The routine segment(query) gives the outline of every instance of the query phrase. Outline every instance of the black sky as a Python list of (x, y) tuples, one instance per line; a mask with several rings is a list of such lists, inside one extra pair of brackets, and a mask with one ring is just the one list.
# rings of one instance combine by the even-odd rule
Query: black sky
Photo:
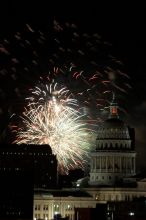
[[(124, 60), (128, 68), (133, 80), (137, 81), (137, 77), (145, 80), (144, 74), (142, 74), (145, 70), (145, 51), (146, 47), (145, 38), (146, 37), (145, 30), (145, 22), (146, 18), (145, 9), (144, 5), (139, 3), (133, 3), (128, 5), (127, 3), (116, 3), (116, 1), (110, 1), (110, 3), (107, 1), (91, 1), (93, 0), (85, 2), (81, 1), (62, 1), (60, 4), (59, 1), (49, 1), (43, 2), (39, 1), (35, 3), (28, 3), (24, 1), (19, 2), (15, 1), (12, 2), (8, 1), (2, 1), (1, 4), (0, 22), (1, 26), (1, 34), (13, 32), (19, 29), (23, 24), (27, 23), (31, 23), (38, 26), (43, 26), (47, 25), (51, 27), (51, 22), (53, 26), (53, 19), (55, 18), (64, 21), (72, 21), (78, 24), (82, 27), (88, 31), (98, 32), (100, 34), (106, 39), (113, 44), (113, 48), (119, 57)], [(139, 71), (138, 77), (137, 74), (135, 74)]]
[(139, 162), (140, 165), (146, 164), (142, 155), (146, 155), (146, 151), (145, 147), (146, 143), (145, 137), (146, 129), (146, 100), (145, 96), (146, 92), (146, 29), (146, 19), (145, 6), (139, 3), (139, 1), (133, 2), (128, 5), (127, 1), (120, 3), (120, 1), (104, 1), (87, 1), (87, 4), (83, 1), (48, 1), (31, 3), (27, 2), (3, 1), (0, 6), (1, 10), (0, 16), (1, 36), (8, 35), (17, 31), (26, 23), (30, 23), (39, 27), (48, 25), (50, 28), (50, 32), (53, 27), (53, 20), (54, 18), (61, 21), (70, 21), (77, 24), (88, 32), (97, 32), (106, 40), (112, 44), (113, 52), (125, 65), (126, 70), (131, 79), (132, 90), (129, 95), (129, 105), (127, 106), (129, 115), (128, 121), (136, 128), (136, 140), (138, 155), (140, 159)]

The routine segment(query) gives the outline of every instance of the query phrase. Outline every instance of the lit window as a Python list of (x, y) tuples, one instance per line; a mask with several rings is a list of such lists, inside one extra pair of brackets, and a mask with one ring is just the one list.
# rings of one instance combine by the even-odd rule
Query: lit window
[(99, 200), (99, 196), (98, 193), (95, 197), (96, 200)]
[(130, 212), (129, 214), (130, 216), (134, 216), (134, 212)]
[(57, 204), (58, 205), (54, 205), (54, 211), (57, 211), (58, 213), (59, 209), (59, 205)]
[(70, 206), (68, 203), (66, 211), (67, 210), (72, 210), (71, 205)]

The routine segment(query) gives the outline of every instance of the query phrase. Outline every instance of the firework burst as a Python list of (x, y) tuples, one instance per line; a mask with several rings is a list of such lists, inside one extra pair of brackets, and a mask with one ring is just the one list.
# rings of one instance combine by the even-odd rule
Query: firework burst
[[(2, 132), (7, 129), (6, 118), (11, 124), (12, 115), (16, 114), (20, 115), (25, 105), (24, 100), (27, 92), (30, 87), (33, 87), (32, 82), (37, 82), (40, 77), (48, 77), (50, 81), (54, 80), (58, 83), (67, 86), (75, 98), (79, 101), (79, 105), (84, 107), (84, 112), (88, 115), (88, 119), (91, 123), (95, 119), (97, 123), (106, 117), (108, 113), (107, 108), (112, 95), (113, 89), (118, 95), (119, 106), (127, 101), (122, 102), (126, 92), (130, 90), (129, 78), (125, 72), (124, 65), (116, 57), (112, 55), (112, 46), (95, 32), (87, 32), (74, 23), (66, 22), (66, 23), (54, 20), (54, 28), (50, 34), (50, 29), (43, 27), (40, 29), (34, 25), (30, 24), (26, 24), (16, 32), (1, 39), (0, 48), (0, 102), (0, 117), (1, 121), (0, 128)], [(49, 93), (43, 84), (40, 90), (36, 88), (37, 94), (33, 93), (31, 99), (29, 99), (30, 105), (28, 107), (37, 109), (39, 105), (43, 105), (44, 101), (49, 98)], [(62, 100), (67, 105), (65, 96)], [(4, 142), (8, 142), (7, 138), (4, 138)], [(58, 102), (59, 97), (56, 96)], [(32, 103), (35, 103), (33, 107)]]
[[(54, 28), (51, 33), (49, 28), (42, 27), (41, 30), (30, 24), (26, 24), (10, 36), (5, 36), (0, 43), (0, 93), (0, 100), (4, 105), (0, 104), (0, 116), (6, 112), (9, 107), (11, 112), (21, 112), (22, 103), (21, 103), (25, 96), (25, 90), (32, 86), (32, 82), (37, 82), (40, 76), (45, 77), (47, 76), (62, 84), (66, 85), (79, 101), (91, 109), (94, 109), (90, 117), (99, 118), (103, 108), (108, 105), (111, 98), (112, 90), (117, 91), (123, 104), (123, 97), (130, 88), (128, 76), (125, 73), (125, 69), (123, 64), (116, 57), (112, 55), (112, 46), (95, 32), (87, 32), (74, 23), (68, 22), (61, 22), (54, 19)], [(48, 69), (52, 71), (48, 74)], [(54, 67), (56, 68), (54, 72)]]
[(85, 121), (85, 115), (81, 111), (77, 103), (77, 100), (72, 98), (70, 92), (65, 87), (58, 89), (58, 84), (50, 84), (50, 86), (46, 85), (44, 90), (38, 87), (31, 91), (32, 95), (28, 98), (29, 102), (28, 106), (23, 113), (22, 117), (23, 126), (17, 130), (17, 137), (15, 143), (20, 144), (37, 144), (35, 145), (47, 144), (51, 146), (53, 154), (57, 156), (60, 171), (66, 172), (70, 169), (78, 167), (84, 168), (84, 163), (88, 157), (89, 149), (90, 151), (89, 137), (91, 130), (87, 128), (87, 124)]

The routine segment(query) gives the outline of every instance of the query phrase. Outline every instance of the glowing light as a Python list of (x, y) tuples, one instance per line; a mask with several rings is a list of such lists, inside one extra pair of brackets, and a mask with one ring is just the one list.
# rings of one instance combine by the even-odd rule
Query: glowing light
[(52, 149), (52, 151), (57, 157), (59, 165), (59, 170), (67, 172), (67, 170), (72, 168), (79, 167), (83, 168), (85, 160), (88, 156), (90, 145), (89, 138), (91, 130), (87, 128), (87, 124), (85, 121), (84, 115), (78, 105), (77, 100), (72, 98), (70, 92), (64, 87), (58, 90), (58, 84), (54, 84), (46, 85), (44, 90), (38, 87), (31, 91), (32, 96), (28, 98), (29, 102), (27, 107), (22, 115), (22, 126), (17, 129), (16, 139), (15, 143), (20, 144), (37, 144), (35, 145), (48, 144)]
[(130, 216), (134, 216), (134, 212), (130, 212), (129, 214)]
[(112, 114), (117, 114), (117, 107), (112, 107)]

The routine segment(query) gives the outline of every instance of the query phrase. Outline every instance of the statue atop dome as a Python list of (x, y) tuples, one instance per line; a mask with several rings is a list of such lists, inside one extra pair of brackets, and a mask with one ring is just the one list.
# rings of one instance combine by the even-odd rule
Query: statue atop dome
[(118, 111), (118, 105), (117, 105), (115, 93), (113, 91), (113, 95), (112, 100), (110, 104), (110, 113), (109, 118), (119, 118)]

